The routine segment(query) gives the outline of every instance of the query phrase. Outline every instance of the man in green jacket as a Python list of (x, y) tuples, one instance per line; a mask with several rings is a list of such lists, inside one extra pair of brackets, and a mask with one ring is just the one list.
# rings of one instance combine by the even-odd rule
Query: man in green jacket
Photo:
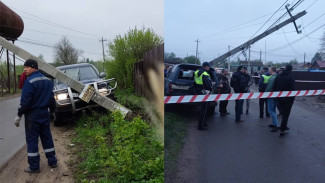
[[(272, 124), (269, 125), (269, 127), (274, 128), (270, 131), (272, 132), (276, 132), (279, 128), (279, 124), (277, 120), (276, 112), (277, 100), (276, 98), (268, 98), (267, 100), (268, 112), (270, 115), (272, 119)], [(272, 90), (275, 78), (277, 77), (276, 68), (277, 67), (271, 67), (269, 72), (270, 72), (271, 75), (268, 82), (265, 92), (271, 92), (274, 90)]]

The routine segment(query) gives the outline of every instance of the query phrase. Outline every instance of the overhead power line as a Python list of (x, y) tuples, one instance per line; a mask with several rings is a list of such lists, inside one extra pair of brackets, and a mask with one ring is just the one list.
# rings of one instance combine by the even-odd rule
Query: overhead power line
[(325, 24), (322, 25), (311, 32), (302, 37), (291, 42), (285, 45), (275, 48), (271, 50), (268, 51), (278, 51), (286, 48), (289, 47), (289, 46), (294, 44), (302, 40), (308, 36), (309, 36), (319, 30), (325, 26)]
[[(73, 28), (68, 27), (54, 22), (40, 17), (27, 12), (16, 8), (11, 7), (11, 8), (19, 11), (26, 14), (39, 19), (44, 21), (40, 21), (38, 22), (49, 24), (47, 25), (51, 25), (53, 26), (62, 28), (68, 30), (76, 32), (82, 34), (94, 37), (94, 38), (99, 39), (100, 37), (100, 36), (93, 34), (77, 30)], [(29, 19), (31, 19), (30, 17)]]
[(256, 31), (250, 39), (251, 39), (265, 26), (277, 12), (281, 10), (280, 9), (289, 1), (287, 0), (270, 16), (272, 17), (269, 17), (269, 19)]

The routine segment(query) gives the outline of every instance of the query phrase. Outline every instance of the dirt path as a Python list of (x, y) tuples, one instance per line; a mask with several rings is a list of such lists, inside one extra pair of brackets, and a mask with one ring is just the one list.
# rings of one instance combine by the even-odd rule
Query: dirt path
[(39, 143), (40, 154), (41, 158), (40, 165), (41, 172), (37, 174), (29, 174), (24, 172), (24, 168), (28, 167), (27, 158), (27, 151), (25, 146), (12, 157), (4, 166), (0, 168), (0, 182), (7, 183), (70, 183), (74, 182), (72, 173), (68, 167), (68, 163), (70, 156), (69, 152), (70, 136), (72, 135), (73, 131), (71, 126), (65, 127), (54, 127), (52, 124), (51, 129), (55, 145), (56, 155), (58, 159), (58, 167), (53, 169), (47, 165), (47, 160), (44, 153), (43, 149)]

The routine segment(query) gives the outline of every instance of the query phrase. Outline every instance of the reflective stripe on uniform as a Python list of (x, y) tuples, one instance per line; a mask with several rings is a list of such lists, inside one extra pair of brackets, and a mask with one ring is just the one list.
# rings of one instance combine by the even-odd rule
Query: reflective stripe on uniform
[(39, 155), (38, 151), (37, 153), (28, 153), (29, 158), (30, 157), (34, 157)]
[(51, 149), (44, 149), (45, 154), (46, 153), (51, 152), (56, 150), (53, 148), (49, 148)]
[(49, 78), (45, 77), (37, 77), (32, 79), (28, 82), (31, 83), (32, 83), (36, 81), (45, 80), (51, 80)]

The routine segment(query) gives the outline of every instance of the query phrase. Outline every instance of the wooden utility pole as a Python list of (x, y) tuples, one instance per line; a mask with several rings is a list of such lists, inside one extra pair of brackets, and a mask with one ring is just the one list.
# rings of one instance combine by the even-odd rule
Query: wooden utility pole
[[(230, 73), (230, 56), (228, 59), (228, 70)], [(228, 45), (228, 53), (230, 50), (230, 45)]]
[(198, 43), (196, 45), (196, 59), (198, 59), (198, 44), (200, 41), (198, 39), (194, 42)]
[(98, 41), (101, 42), (102, 42), (102, 46), (103, 60), (103, 69), (105, 72), (105, 54), (104, 45), (104, 41), (107, 41), (107, 39), (104, 39), (103, 36), (101, 40)]
[(248, 69), (247, 67), (248, 70), (249, 75), (251, 73), (250, 62), (250, 56), (251, 52), (250, 47), (249, 45), (249, 49), (248, 62)]

